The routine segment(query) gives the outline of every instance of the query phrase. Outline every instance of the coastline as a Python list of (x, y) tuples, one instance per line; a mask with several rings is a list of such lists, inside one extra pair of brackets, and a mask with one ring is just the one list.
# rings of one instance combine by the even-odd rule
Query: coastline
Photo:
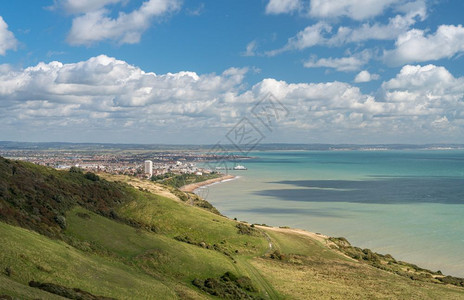
[[(372, 266), (386, 271), (391, 273), (395, 273), (401, 276), (424, 282), (432, 282), (442, 284), (449, 284), (457, 286), (463, 286), (463, 278), (458, 275), (445, 275), (437, 268), (438, 271), (432, 271), (433, 269), (428, 266), (424, 268), (419, 266), (414, 263), (410, 263), (409, 260), (397, 260), (389, 254), (383, 254), (373, 251), (368, 248), (362, 248), (352, 245), (345, 237), (334, 237), (300, 228), (284, 226), (272, 226), (252, 222), (251, 224), (264, 231), (268, 230), (288, 234), (294, 234), (308, 237), (337, 252), (346, 258), (352, 261), (360, 261)], [(180, 190), (193, 193), (196, 190), (202, 187), (235, 179), (239, 176), (227, 175), (205, 181), (182, 186)], [(269, 240), (269, 252), (274, 249), (271, 241)], [(231, 219), (230, 216), (224, 215), (226, 218)], [(240, 221), (246, 224), (250, 224), (246, 221)], [(426, 276), (426, 278), (421, 277)]]
[(222, 176), (217, 178), (211, 179), (204, 181), (190, 184), (180, 187), (179, 189), (184, 192), (188, 192), (192, 193), (197, 189), (201, 187), (224, 181), (229, 180), (236, 178), (236, 176), (232, 175), (224, 175)]

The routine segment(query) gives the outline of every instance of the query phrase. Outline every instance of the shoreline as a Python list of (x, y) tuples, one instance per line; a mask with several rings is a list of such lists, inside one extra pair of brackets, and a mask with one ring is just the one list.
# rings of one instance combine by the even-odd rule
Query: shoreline
[(178, 189), (184, 192), (188, 192), (192, 193), (197, 189), (204, 186), (210, 185), (216, 183), (223, 182), (223, 181), (235, 179), (238, 176), (230, 175), (224, 175), (222, 176), (217, 178), (211, 179), (205, 181), (189, 184), (181, 187)]
[[(396, 260), (389, 254), (383, 254), (373, 251), (369, 248), (364, 249), (353, 245), (343, 237), (339, 237), (335, 238), (321, 233), (317, 233), (306, 229), (283, 226), (274, 226), (264, 225), (257, 223), (250, 223), (262, 230), (270, 230), (285, 233), (289, 233), (307, 236), (329, 248), (334, 249), (349, 260), (356, 261), (360, 261), (359, 258), (351, 256), (350, 251), (355, 250), (366, 251), (372, 255), (379, 257), (386, 263), (390, 256), (396, 265)], [(419, 267), (423, 265), (418, 262), (419, 266), (414, 263), (410, 263), (409, 260), (398, 260), (398, 263), (411, 267), (411, 272), (408, 270), (407, 274), (401, 274), (402, 277), (416, 275), (422, 272), (425, 272), (431, 275), (433, 279), (441, 281), (441, 283), (446, 283), (440, 279), (447, 277), (449, 277), (455, 280), (463, 280), (463, 278), (456, 274), (453, 275), (440, 273), (442, 271), (432, 271), (430, 267)], [(189, 184), (181, 187), (180, 191), (193, 193), (199, 188), (235, 179), (240, 176), (228, 175), (224, 175), (220, 177), (196, 183)], [(342, 240), (341, 245), (331, 239)], [(370, 266), (378, 267), (367, 259)], [(232, 220), (231, 216), (223, 215), (225, 218)], [(393, 270), (385, 270), (388, 272), (396, 272)], [(247, 221), (240, 221), (249, 224), (251, 224)], [(272, 243), (270, 243), (270, 249), (272, 249)]]

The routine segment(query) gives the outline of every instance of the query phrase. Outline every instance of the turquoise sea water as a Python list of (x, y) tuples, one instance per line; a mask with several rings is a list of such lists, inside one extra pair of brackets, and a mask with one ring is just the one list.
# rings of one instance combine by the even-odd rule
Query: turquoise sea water
[(408, 261), (433, 270), (440, 270), (448, 274), (464, 277), (464, 151), (460, 150), (430, 151), (320, 151), (253, 152), (256, 159), (242, 161), (248, 171), (231, 171), (238, 179), (208, 187), (207, 199), (223, 213), (229, 217), (254, 223), (264, 223), (275, 226), (291, 226), (332, 236), (344, 236), (354, 245), (386, 254), (391, 254), (398, 259)]

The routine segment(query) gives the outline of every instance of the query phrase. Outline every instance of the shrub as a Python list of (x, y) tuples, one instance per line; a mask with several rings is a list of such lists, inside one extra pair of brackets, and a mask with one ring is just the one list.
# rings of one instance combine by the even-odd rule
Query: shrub
[(63, 229), (66, 229), (67, 225), (65, 216), (59, 215), (55, 217), (55, 220), (58, 225)]
[(276, 250), (270, 254), (270, 258), (272, 259), (283, 260), (285, 259), (285, 255), (280, 252), (279, 250)]
[(464, 288), (464, 279), (462, 278), (455, 277), (451, 276), (444, 276), (446, 277), (438, 278), (438, 279), (444, 283), (446, 284), (450, 284), (458, 286), (463, 286)]
[(86, 213), (78, 212), (76, 215), (81, 218), (83, 219), (87, 219), (87, 220), (91, 218), (90, 215)]
[(250, 278), (242, 276), (243, 277), (239, 277), (234, 274), (230, 272), (227, 272), (219, 278), (209, 278), (202, 280), (197, 278), (192, 281), (193, 285), (206, 292), (211, 295), (216, 296), (223, 299), (263, 299), (255, 294), (258, 290), (253, 285)]
[(83, 172), (84, 171), (80, 168), (75, 166), (72, 166), (69, 170), (70, 173), (77, 173), (82, 174)]
[(12, 277), (10, 276), (14, 275), (13, 269), (12, 268), (8, 266), (8, 267), (5, 268), (5, 275), (7, 275), (8, 277)]
[(83, 176), (87, 179), (93, 181), (99, 181), (100, 179), (100, 177), (94, 173), (90, 172), (88, 172)]
[(237, 229), (238, 227), (238, 232), (239, 234), (248, 235), (260, 235), (258, 230), (254, 228), (254, 226), (252, 227), (248, 225), (242, 223), (238, 223), (236, 226)]
[(30, 281), (29, 284), (30, 287), (36, 288), (70, 299), (77, 299), (100, 300), (109, 300), (114, 298), (105, 297), (101, 296), (97, 296), (85, 291), (81, 290), (77, 288), (70, 288), (55, 284), (51, 283), (42, 283), (34, 281)]

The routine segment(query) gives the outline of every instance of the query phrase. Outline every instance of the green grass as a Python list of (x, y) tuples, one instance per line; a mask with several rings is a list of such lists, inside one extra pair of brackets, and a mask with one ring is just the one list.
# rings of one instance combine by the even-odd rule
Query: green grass
[[(208, 278), (218, 278), (229, 271), (240, 277), (248, 276), (262, 298), (271, 299), (464, 299), (464, 288), (417, 281), (375, 268), (367, 263), (350, 259), (328, 246), (329, 241), (317, 236), (290, 230), (263, 228), (256, 231), (248, 227), (237, 229), (237, 222), (180, 201), (165, 188), (148, 181), (142, 191), (125, 185), (104, 180), (92, 181), (77, 173), (61, 172), (24, 163), (0, 160), (0, 219), (5, 222), (0, 222), (0, 295), (6, 294), (22, 299), (57, 299), (61, 298), (27, 286), (30, 280), (56, 284), (70, 288), (78, 288), (93, 294), (121, 299), (209, 299), (214, 298), (193, 285), (191, 281), (201, 282)], [(58, 226), (56, 216), (65, 216), (66, 226)], [(275, 249), (284, 255), (271, 259), (270, 255)], [(22, 228), (17, 225), (38, 231), (37, 232)], [(273, 245), (270, 250), (268, 237)]]
[(266, 258), (255, 258), (250, 262), (274, 288), (287, 299), (302, 299), (311, 296), (320, 299), (464, 299), (464, 289), (452, 286), (417, 281), (375, 268), (365, 263), (361, 263), (347, 258), (339, 253), (326, 247), (322, 243), (307, 236), (290, 232), (283, 232), (265, 229), (271, 238), (274, 247), (283, 253), (287, 259), (281, 260)]
[[(196, 277), (215, 277), (235, 269), (232, 260), (219, 252), (180, 242), (166, 236), (135, 229), (127, 225), (110, 220), (79, 207), (77, 207), (67, 214), (69, 224), (65, 234), (94, 245), (97, 249), (105, 250), (129, 263), (133, 263), (154, 276), (167, 279), (165, 281), (180, 280), (188, 284)], [(90, 218), (82, 218), (77, 215), (85, 212)]]
[(307, 236), (299, 234), (288, 232), (284, 232), (269, 230), (263, 229), (270, 237), (274, 248), (280, 251), (285, 254), (290, 254), (306, 256), (314, 258), (339, 259), (344, 259), (346, 258), (328, 248), (320, 242)]
[(266, 252), (268, 245), (267, 241), (264, 236), (252, 236), (239, 234), (236, 227), (237, 222), (224, 217), (213, 214), (200, 208), (187, 205), (183, 203), (176, 202), (166, 198), (148, 193), (138, 193), (137, 200), (125, 204), (119, 208), (118, 213), (125, 218), (133, 219), (139, 222), (155, 226), (162, 233), (169, 237), (186, 236), (197, 242), (204, 242), (211, 245), (216, 244), (228, 251), (234, 253), (237, 249), (240, 254), (252, 254), (259, 255)]
[[(10, 279), (26, 286), (32, 280), (43, 282), (50, 282), (73, 288), (79, 288), (96, 295), (102, 295), (124, 299), (138, 298), (143, 299), (176, 299), (175, 293), (160, 281), (137, 270), (117, 260), (79, 251), (63, 242), (50, 239), (28, 230), (0, 223), (0, 265), (3, 269), (9, 266), (14, 272)], [(13, 293), (14, 289), (3, 284), (0, 293)]]
[(185, 185), (196, 183), (208, 180), (217, 178), (222, 176), (222, 174), (218, 173), (206, 174), (202, 175), (188, 174), (177, 174), (169, 173), (162, 175), (154, 176), (152, 179), (153, 181), (177, 188), (179, 188)]
[(43, 291), (30, 287), (10, 279), (6, 276), (0, 274), (0, 295), (7, 294), (15, 299), (32, 299), (49, 300), (47, 299), (54, 300), (62, 300), (66, 298)]

